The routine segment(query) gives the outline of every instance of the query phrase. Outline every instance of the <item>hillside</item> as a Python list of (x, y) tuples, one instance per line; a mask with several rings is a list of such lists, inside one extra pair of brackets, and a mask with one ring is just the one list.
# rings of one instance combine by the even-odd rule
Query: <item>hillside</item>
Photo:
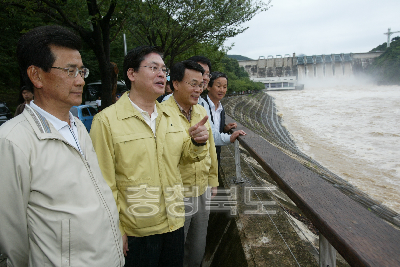
[(389, 48), (386, 48), (386, 43), (382, 44), (371, 50), (372, 51), (386, 51), (382, 55), (377, 58), (371, 66), (367, 70), (369, 74), (375, 77), (380, 84), (396, 84), (400, 85), (400, 37), (393, 38)]
[(239, 61), (246, 60), (253, 60), (253, 59), (240, 55), (226, 55), (230, 58), (235, 59)]

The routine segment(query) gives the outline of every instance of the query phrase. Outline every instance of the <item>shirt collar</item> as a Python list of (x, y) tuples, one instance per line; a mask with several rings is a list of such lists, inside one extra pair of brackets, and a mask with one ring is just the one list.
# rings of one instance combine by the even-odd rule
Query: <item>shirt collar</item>
[(189, 122), (190, 122), (191, 118), (191, 114), (193, 106), (191, 106), (188, 113), (182, 108), (176, 100), (174, 96), (173, 96), (176, 103), (182, 114), (186, 117)]
[[(66, 126), (68, 126), (68, 123), (57, 118), (51, 114), (42, 109), (34, 103), (34, 100), (32, 100), (30, 104), (31, 107), (44, 117), (47, 121), (51, 123), (57, 131), (58, 131)], [(72, 115), (70, 111), (69, 114), (70, 124), (76, 127), (76, 123), (73, 115)]]
[(213, 111), (216, 111), (222, 110), (222, 105), (221, 105), (219, 101), (218, 104), (217, 110), (215, 110), (215, 106), (213, 101), (210, 99), (208, 95), (207, 94), (207, 98), (210, 106)]
[(154, 104), (154, 110), (152, 114), (148, 114), (148, 112), (143, 110), (144, 109), (142, 109), (137, 105), (129, 98), (129, 94), (128, 93), (128, 98), (131, 103), (135, 109), (136, 108), (142, 115), (150, 116), (148, 117), (153, 117), (153, 116), (157, 117), (158, 115), (156, 104)]

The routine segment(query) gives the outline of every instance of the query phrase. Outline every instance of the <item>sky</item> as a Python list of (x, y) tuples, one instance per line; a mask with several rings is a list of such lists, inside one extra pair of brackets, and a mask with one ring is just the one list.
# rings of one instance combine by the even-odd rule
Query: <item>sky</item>
[[(242, 55), (256, 60), (261, 56), (266, 57), (279, 55), (283, 57), (287, 54), (291, 55), (296, 54), (314, 55), (340, 53), (355, 53), (366, 52), (387, 41), (387, 35), (383, 35), (390, 27), (392, 32), (400, 31), (400, 0), (281, 0), (272, 0), (270, 9), (258, 14), (251, 20), (243, 24), (244, 27), (249, 27), (246, 31), (228, 40), (223, 44), (227, 46), (234, 44), (233, 48), (227, 53), (231, 55)], [(394, 33), (390, 38), (399, 37), (400, 33)]]

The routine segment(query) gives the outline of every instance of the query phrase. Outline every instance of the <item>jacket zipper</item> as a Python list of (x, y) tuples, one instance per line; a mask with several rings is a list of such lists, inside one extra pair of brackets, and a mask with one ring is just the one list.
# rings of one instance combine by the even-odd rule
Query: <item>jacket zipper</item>
[[(109, 218), (113, 218), (113, 217), (109, 208), (102, 194), (94, 176), (91, 170), (89, 162), (85, 159), (83, 154), (76, 148), (69, 143), (64, 140), (57, 138), (50, 138), (53, 140), (58, 140), (71, 147), (79, 154), (89, 174), (90, 178), (92, 182), (95, 187), (96, 192), (101, 200), (103, 205), (104, 206), (109, 217)], [(117, 230), (119, 231), (119, 226), (118, 229), (114, 229), (117, 227), (113, 223), (112, 226), (112, 230), (114, 237), (114, 241), (116, 244), (117, 249), (119, 254), (120, 262), (119, 262), (120, 264), (122, 260), (124, 256), (123, 257), (123, 253), (121, 250), (116, 233)], [(113, 220), (109, 220), (113, 222), (114, 222)]]

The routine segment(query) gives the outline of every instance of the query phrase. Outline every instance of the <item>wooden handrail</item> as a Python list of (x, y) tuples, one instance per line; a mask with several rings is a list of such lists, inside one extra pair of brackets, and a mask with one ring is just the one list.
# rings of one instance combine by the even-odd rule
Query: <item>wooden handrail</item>
[[(237, 122), (237, 130), (244, 130), (248, 135), (238, 137), (240, 143), (253, 157), (272, 178), (277, 184), (311, 221), (320, 232), (351, 266), (369, 266), (373, 267), (384, 266), (400, 266), (400, 231), (371, 212), (353, 200), (326, 181), (316, 173), (308, 169), (257, 134)], [(226, 123), (235, 122), (231, 117), (226, 116)]]

